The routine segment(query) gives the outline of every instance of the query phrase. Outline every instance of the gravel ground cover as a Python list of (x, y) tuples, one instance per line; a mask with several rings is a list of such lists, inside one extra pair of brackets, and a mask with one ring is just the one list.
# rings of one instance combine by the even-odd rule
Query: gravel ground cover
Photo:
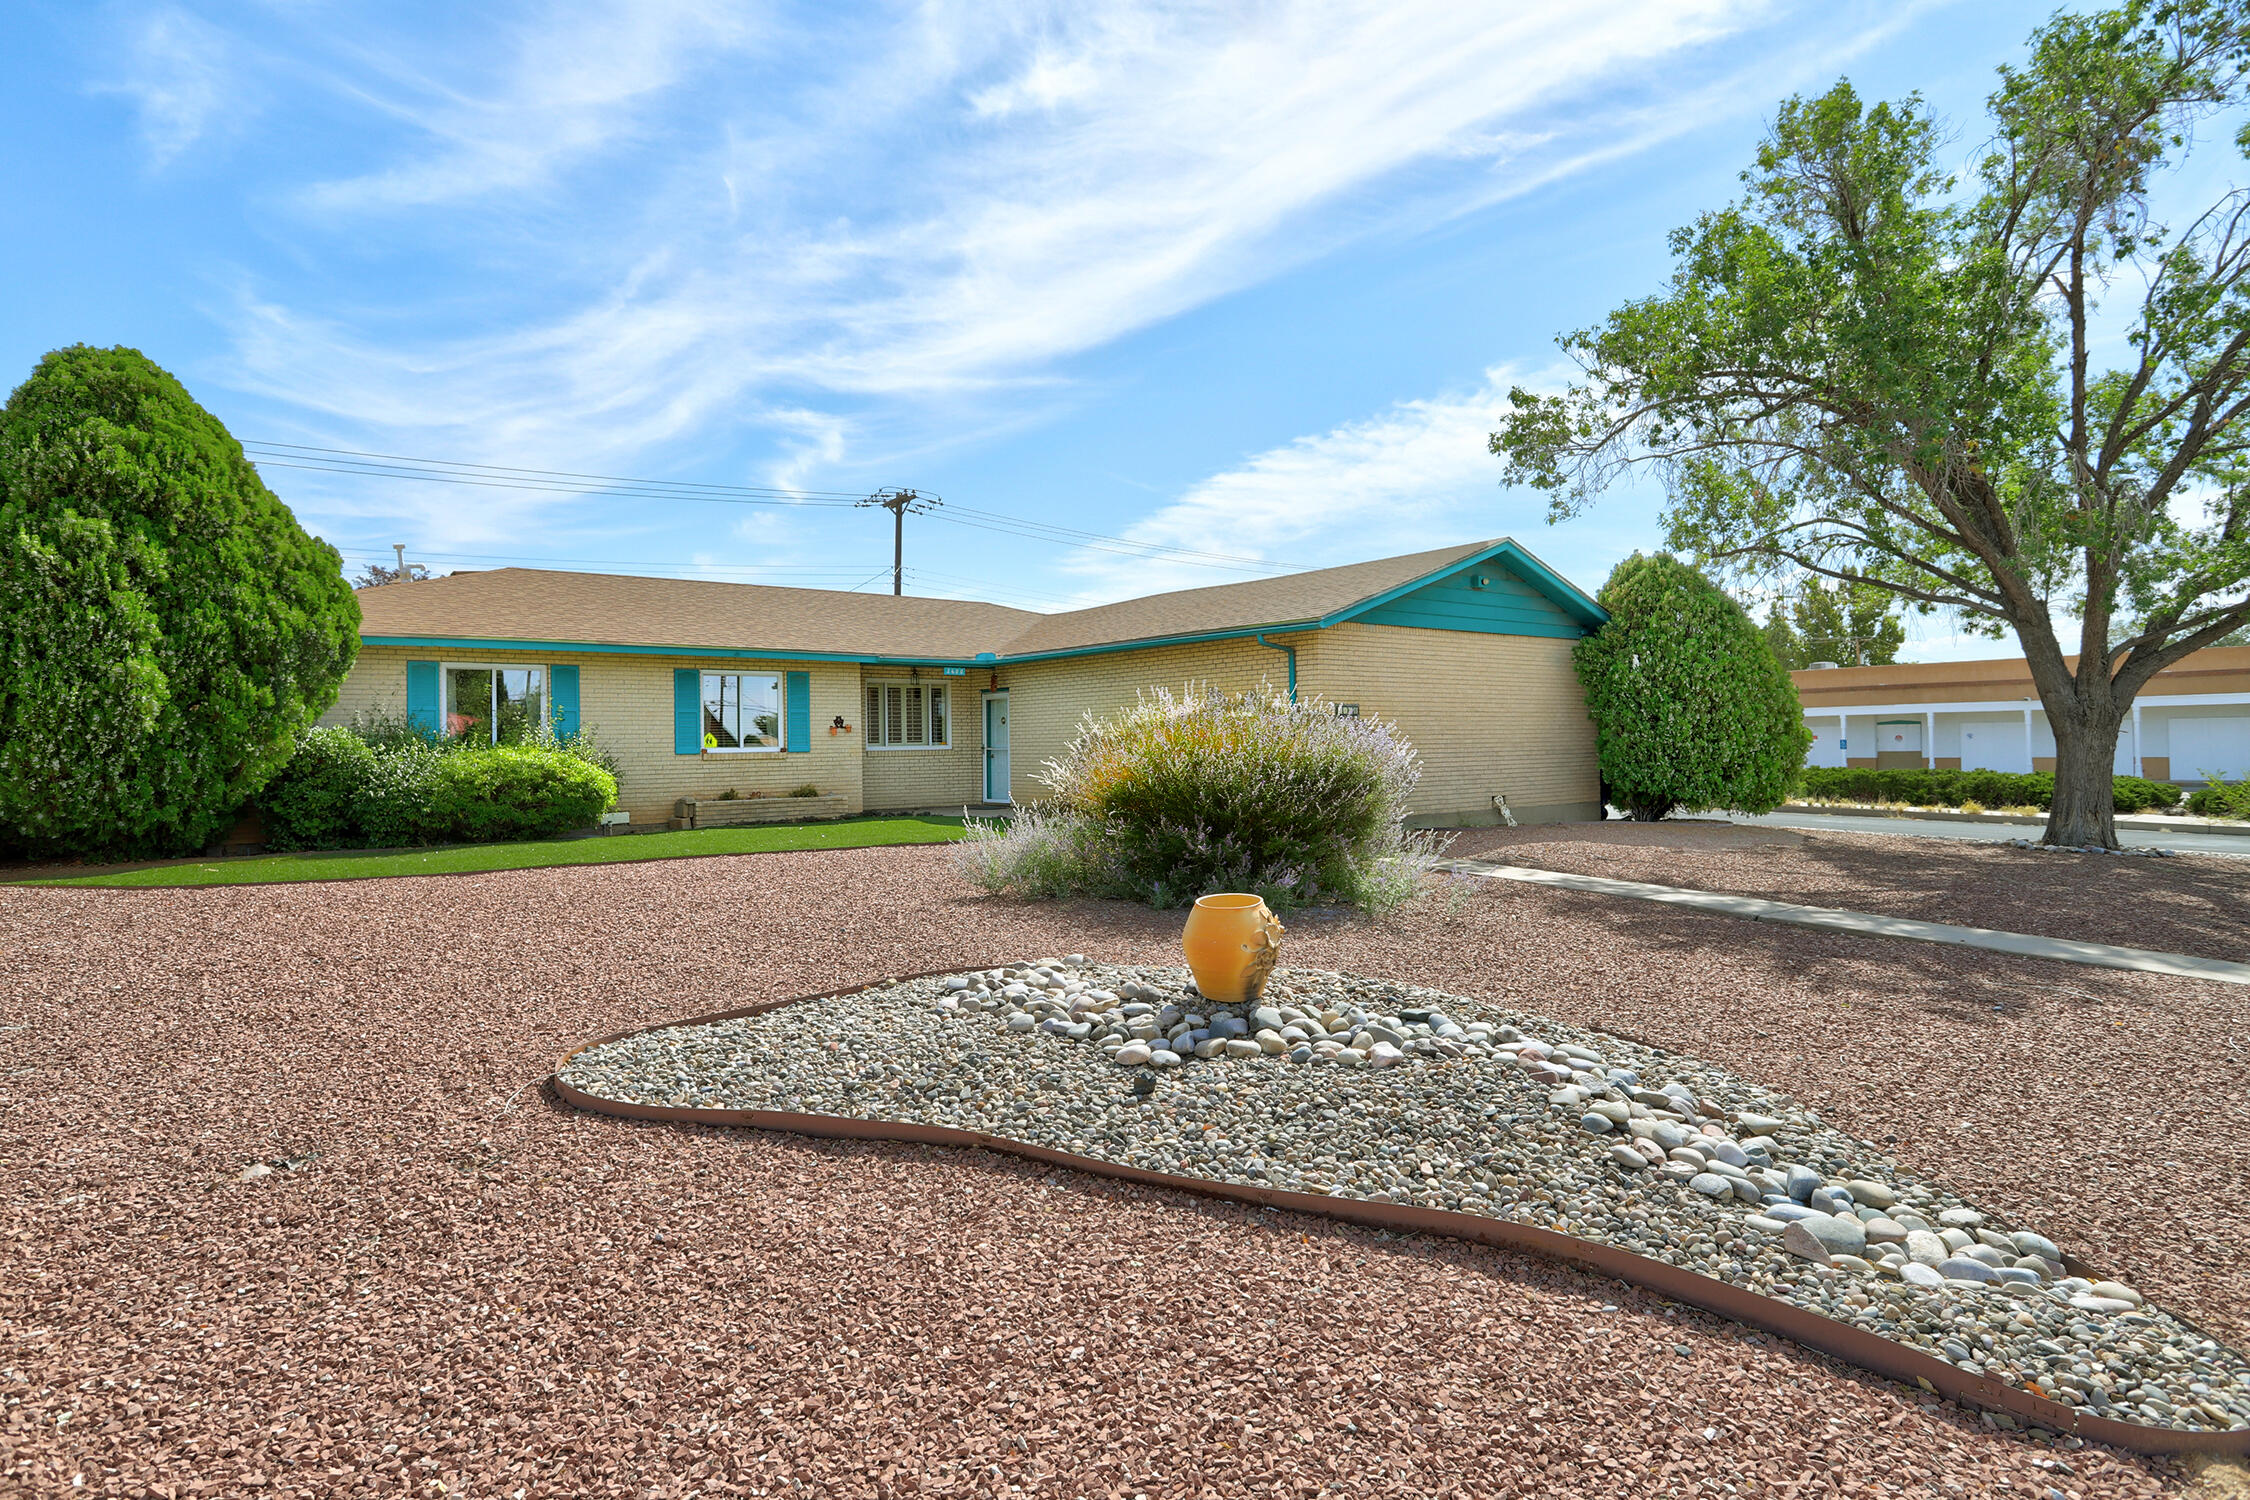
[(2250, 861), (2190, 855), (2153, 859), (2029, 851), (2011, 846), (1871, 833), (1828, 833), (1684, 820), (1650, 824), (1622, 822), (1465, 830), (1457, 835), (1448, 853), (1549, 869), (1757, 896), (1777, 900), (2250, 962)]
[(2008, 1226), (1773, 1093), (1689, 1057), (1420, 987), (1297, 968), (1278, 971), (1260, 1006), (1211, 1006), (1183, 968), (1098, 964), (1078, 955), (916, 980), (758, 1015), (647, 1032), (580, 1052), (561, 1071), (563, 1081), (593, 1096), (643, 1105), (795, 1112), (965, 1128), (1166, 1174), (1503, 1217), (1618, 1246), (1862, 1327), (1984, 1376), (2123, 1420), (2184, 1429), (2250, 1430), (2250, 1360), (2171, 1318), (2127, 1285), (2066, 1275), (2061, 1248), (2034, 1229)]
[[(1027, 907), (976, 896), (948, 874), (944, 850), (893, 848), (347, 884), (180, 890), (0, 889), (0, 1151), (0, 1493), (219, 1495), (1095, 1495), (1883, 1495), (2176, 1496), (2209, 1492), (2170, 1464), (1992, 1430), (1972, 1414), (1606, 1280), (1533, 1259), (1097, 1182), (971, 1152), (630, 1124), (546, 1103), (535, 1085), (565, 1050), (596, 1035), (888, 974), (1088, 949), (1119, 962), (1174, 963), (1180, 916), (1092, 902)], [(2051, 1235), (2231, 1344), (2250, 1332), (2250, 1179), (2238, 1111), (2244, 1000), (2233, 988), (1806, 932), (1561, 892), (1462, 881), (1383, 924), (1295, 919), (1289, 963), (1397, 978), (1699, 1057), (1789, 1096), (1969, 1201)]]

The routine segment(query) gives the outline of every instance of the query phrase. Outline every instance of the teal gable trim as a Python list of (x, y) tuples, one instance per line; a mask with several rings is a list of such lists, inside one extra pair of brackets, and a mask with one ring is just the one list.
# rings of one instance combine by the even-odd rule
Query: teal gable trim
[(406, 665), (406, 692), (407, 716), (410, 724), (432, 738), (439, 735), (439, 664), (434, 661), (409, 660)]
[(676, 668), (674, 672), (675, 686), (675, 754), (680, 755), (701, 755), (703, 747), (700, 671), (692, 668)]
[(1494, 561), (1451, 574), (1358, 614), (1355, 623), (1427, 629), (1575, 639), (1589, 632), (1554, 601)]
[(785, 698), (786, 727), (784, 741), (785, 753), (807, 753), (812, 749), (810, 691), (810, 673), (802, 671), (790, 671), (786, 673)]
[(566, 737), (576, 734), (581, 727), (580, 710), (580, 668), (573, 664), (555, 664), (548, 667), (551, 721), (556, 736)]
[[(1477, 553), (1443, 570), (1364, 600), (1317, 622), (1319, 628), (1352, 620), (1368, 621), (1371, 614), (1455, 580), (1472, 598), (1515, 601), (1496, 613), (1493, 607), (1447, 610), (1448, 596), (1440, 595), (1408, 607), (1408, 614), (1430, 613), (1431, 619), (1413, 621), (1414, 627), (1573, 637), (1588, 634), (1608, 621), (1607, 613), (1599, 604), (1511, 540)], [(1483, 590), (1470, 588), (1466, 574), (1491, 575), (1494, 587)], [(1516, 624), (1544, 628), (1510, 628), (1492, 622), (1508, 618), (1511, 611)], [(1553, 607), (1555, 615), (1546, 615), (1524, 595)], [(1450, 615), (1455, 623), (1436, 624), (1435, 619)], [(1404, 624), (1404, 618), (1368, 622)], [(1485, 625), (1459, 623), (1468, 619), (1484, 620)], [(1555, 628), (1557, 615), (1565, 628)]]

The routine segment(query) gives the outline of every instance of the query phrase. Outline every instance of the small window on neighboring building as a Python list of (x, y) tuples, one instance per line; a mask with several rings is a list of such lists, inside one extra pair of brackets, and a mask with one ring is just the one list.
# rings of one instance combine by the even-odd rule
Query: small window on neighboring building
[(777, 751), (782, 749), (783, 696), (782, 679), (778, 674), (732, 673), (705, 673), (702, 677), (702, 709), (705, 749), (712, 751)]
[(879, 682), (866, 685), (866, 744), (872, 748), (943, 748), (949, 745), (948, 690), (945, 686), (913, 682)]

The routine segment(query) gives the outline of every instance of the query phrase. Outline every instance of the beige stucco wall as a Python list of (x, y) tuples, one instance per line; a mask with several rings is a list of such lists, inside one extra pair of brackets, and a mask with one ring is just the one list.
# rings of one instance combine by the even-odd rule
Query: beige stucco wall
[[(823, 792), (843, 794), (854, 812), (862, 808), (859, 668), (854, 664), (645, 656), (604, 653), (553, 653), (536, 656), (364, 646), (335, 706), (320, 722), (341, 725), (363, 708), (405, 711), (407, 660), (437, 660), (447, 665), (577, 665), (580, 669), (580, 721), (620, 761), (620, 805), (637, 824), (666, 820), (678, 796), (713, 797), (726, 790), (784, 792), (811, 782)], [(812, 748), (805, 753), (673, 753), (673, 670), (681, 666), (715, 671), (808, 672), (811, 690)], [(855, 731), (830, 736), (826, 726), (839, 714)]]
[(1595, 734), (1571, 660), (1572, 641), (1566, 639), (1432, 630), (1347, 623), (1299, 639), (1299, 693), (1359, 705), (1362, 716), (1393, 720), (1421, 755), (1423, 775), (1414, 800), (1415, 821), (1447, 827), (1497, 822), (1491, 798), (1503, 794), (1520, 822), (1595, 820), (1601, 813)]

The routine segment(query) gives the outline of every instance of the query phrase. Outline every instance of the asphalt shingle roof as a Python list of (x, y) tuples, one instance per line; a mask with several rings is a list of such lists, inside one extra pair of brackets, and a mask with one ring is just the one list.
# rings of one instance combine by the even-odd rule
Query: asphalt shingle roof
[(1005, 659), (1183, 637), (1310, 624), (1491, 549), (1499, 542), (1485, 541), (1331, 568), (1148, 596), (1076, 611), (1044, 614), (987, 603), (733, 583), (506, 568), (360, 590), (363, 638), (405, 637), (720, 649), (907, 659), (970, 659), (988, 652)]

